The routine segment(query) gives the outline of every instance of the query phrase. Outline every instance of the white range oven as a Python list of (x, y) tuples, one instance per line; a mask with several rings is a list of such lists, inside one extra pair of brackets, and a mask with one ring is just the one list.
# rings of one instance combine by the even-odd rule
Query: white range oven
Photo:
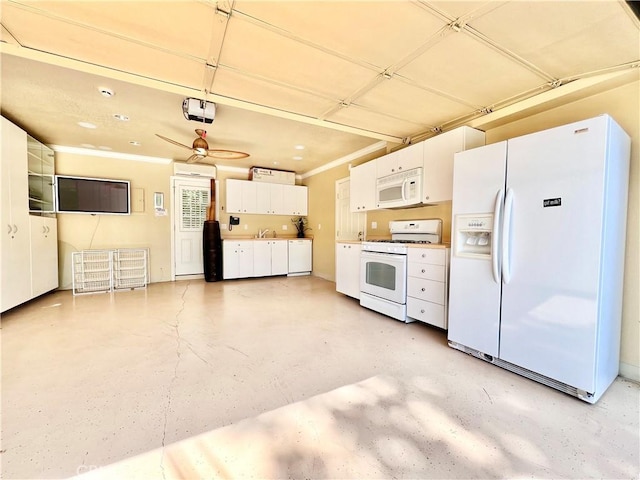
[(415, 321), (408, 318), (406, 314), (407, 282), (407, 264), (408, 244), (415, 243), (441, 243), (441, 237), (442, 219), (429, 219), (427, 220), (414, 220), (394, 221), (390, 222), (391, 240), (366, 241), (362, 243), (360, 287), (361, 292), (360, 299), (360, 305), (404, 322)]

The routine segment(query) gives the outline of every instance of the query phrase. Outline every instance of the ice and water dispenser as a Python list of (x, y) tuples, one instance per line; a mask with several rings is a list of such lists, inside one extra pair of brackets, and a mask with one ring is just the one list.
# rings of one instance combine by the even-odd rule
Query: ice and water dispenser
[(457, 215), (455, 219), (456, 225), (456, 232), (454, 240), (454, 251), (457, 256), (477, 258), (491, 259), (492, 243), (495, 239), (493, 237), (493, 214), (487, 214), (483, 215)]

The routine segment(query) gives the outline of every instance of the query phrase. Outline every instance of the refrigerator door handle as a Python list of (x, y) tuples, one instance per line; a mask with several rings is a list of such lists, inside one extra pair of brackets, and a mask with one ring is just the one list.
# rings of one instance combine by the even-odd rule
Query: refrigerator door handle
[(507, 188), (505, 200), (504, 220), (502, 234), (502, 260), (503, 280), (504, 284), (509, 284), (511, 279), (511, 227), (513, 203), (513, 191), (511, 188)]
[(492, 232), (493, 238), (491, 246), (492, 270), (495, 283), (500, 283), (500, 270), (498, 245), (500, 240), (499, 229), (500, 223), (501, 209), (504, 198), (504, 192), (502, 188), (497, 192), (495, 201), (493, 223)]

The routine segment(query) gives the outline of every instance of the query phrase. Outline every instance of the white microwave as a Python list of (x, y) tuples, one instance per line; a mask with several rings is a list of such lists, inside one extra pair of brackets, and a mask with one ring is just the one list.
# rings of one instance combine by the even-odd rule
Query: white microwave
[(421, 203), (422, 193), (422, 168), (416, 168), (414, 169), (382, 177), (377, 179), (376, 190), (376, 202), (377, 208), (396, 208), (412, 206)]

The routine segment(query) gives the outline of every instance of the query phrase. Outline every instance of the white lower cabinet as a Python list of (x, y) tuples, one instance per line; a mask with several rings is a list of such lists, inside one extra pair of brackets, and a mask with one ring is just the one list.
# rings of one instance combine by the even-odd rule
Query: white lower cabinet
[(223, 279), (245, 278), (253, 276), (254, 257), (253, 252), (253, 246), (254, 242), (251, 240), (225, 240), (223, 243)]
[(253, 242), (253, 276), (258, 277), (265, 276), (286, 275), (288, 271), (287, 244), (287, 240), (277, 240), (257, 240)]
[(336, 291), (357, 299), (360, 298), (360, 263), (361, 243), (344, 243), (338, 242), (336, 245)]
[(30, 226), (31, 250), (31, 296), (35, 297), (54, 289), (58, 288), (58, 260), (57, 237), (57, 218), (34, 216), (29, 216)]
[(282, 275), (310, 274), (312, 267), (312, 239), (297, 239), (293, 240), (281, 239), (231, 240), (223, 240), (223, 279), (230, 279)]
[(449, 248), (425, 248), (413, 247), (409, 249), (408, 258), (407, 299), (407, 316), (443, 329), (447, 329), (449, 255)]

